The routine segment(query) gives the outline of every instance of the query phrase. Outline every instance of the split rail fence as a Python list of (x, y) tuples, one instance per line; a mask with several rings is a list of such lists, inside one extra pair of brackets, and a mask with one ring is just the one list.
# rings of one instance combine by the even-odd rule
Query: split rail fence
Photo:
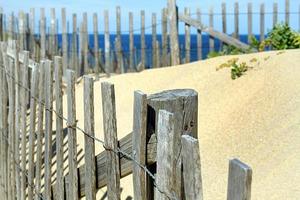
[[(66, 73), (66, 88), (63, 88), (62, 74), (63, 70), (63, 61), (61, 57), (55, 56), (53, 61), (46, 59), (37, 63), (29, 58), (29, 52), (19, 50), (17, 41), (0, 42), (0, 132), (0, 188), (1, 198), (5, 200), (42, 199), (48, 200), (53, 199), (78, 199), (82, 197), (91, 200), (96, 199), (96, 193), (103, 187), (107, 187), (107, 199), (112, 200), (120, 199), (121, 190), (120, 185), (120, 179), (130, 174), (133, 175), (134, 200), (157, 199), (185, 199), (196, 200), (203, 199), (200, 158), (197, 123), (198, 109), (198, 95), (196, 91), (188, 89), (164, 91), (156, 94), (147, 95), (140, 91), (134, 92), (133, 132), (119, 140), (117, 136), (115, 94), (114, 85), (107, 82), (101, 83), (103, 119), (103, 130), (104, 140), (95, 137), (95, 128), (94, 111), (100, 110), (94, 108), (94, 79), (89, 75), (83, 76), (84, 86), (84, 129), (77, 126), (75, 93), (76, 87), (76, 76), (74, 71), (68, 69)], [(228, 199), (250, 199), (252, 169), (235, 158), (229, 162), (228, 189)], [(84, 165), (78, 167), (79, 157), (77, 135), (84, 134)], [(101, 145), (106, 150), (95, 156), (95, 145)], [(63, 91), (67, 96), (67, 108), (63, 107)], [(63, 108), (67, 111), (67, 116), (63, 116)], [(68, 148), (64, 153), (65, 144)], [(63, 165), (67, 162), (67, 168)]]
[[(94, 13), (92, 18), (93, 26), (93, 35), (89, 35), (88, 20), (88, 13), (84, 12), (81, 20), (76, 13), (72, 13), (72, 18), (68, 18), (66, 9), (62, 8), (59, 18), (56, 10), (52, 8), (50, 17), (46, 17), (45, 7), (40, 9), (38, 29), (35, 24), (36, 19), (35, 8), (30, 9), (29, 14), (21, 10), (16, 17), (13, 13), (7, 16), (0, 8), (0, 41), (6, 41), (10, 39), (18, 40), (19, 48), (30, 52), (30, 58), (36, 61), (47, 59), (54, 60), (54, 56), (61, 56), (63, 60), (63, 75), (66, 76), (66, 69), (75, 70), (77, 77), (90, 73), (104, 73), (108, 75), (112, 73), (122, 73), (140, 71), (149, 68), (154, 68), (179, 64), (202, 59), (209, 52), (222, 49), (223, 44), (228, 44), (244, 50), (250, 49), (246, 40), (241, 41), (240, 26), (241, 22), (247, 24), (248, 43), (252, 35), (259, 35), (260, 40), (264, 40), (266, 27), (270, 29), (281, 20), (280, 16), (284, 14), (284, 22), (290, 25), (290, 17), (298, 18), (299, 27), (292, 27), (300, 30), (300, 6), (291, 12), (290, 0), (284, 0), (285, 4), (284, 13), (278, 7), (278, 3), (274, 2), (272, 11), (266, 12), (265, 4), (261, 3), (259, 11), (254, 11), (252, 3), (247, 4), (247, 12), (241, 11), (238, 1), (234, 3), (234, 12), (228, 12), (226, 3), (221, 3), (221, 13), (214, 13), (212, 8), (207, 13), (197, 9), (193, 14), (189, 8), (185, 8), (183, 12), (179, 12), (175, 0), (168, 0), (168, 6), (162, 9), (159, 23), (158, 13), (152, 13), (151, 18), (152, 24), (147, 27), (145, 23), (146, 13), (143, 9), (140, 13), (139, 26), (135, 20), (132, 12), (128, 12), (128, 31), (121, 28), (122, 21), (121, 8), (116, 6), (116, 31), (113, 32), (109, 22), (109, 11), (105, 10), (103, 14), (103, 23), (99, 23), (98, 13)], [(234, 28), (233, 34), (229, 33), (228, 24), (228, 19), (233, 20)], [(184, 30), (184, 35), (180, 34), (178, 30), (179, 22), (183, 22)], [(259, 33), (253, 33), (253, 24), (259, 24)], [(222, 21), (222, 31), (215, 28), (217, 21)], [(268, 15), (273, 15), (273, 23), (265, 23)], [(196, 37), (192, 37), (190, 28), (195, 28), (197, 32)], [(209, 22), (205, 25), (204, 20), (208, 16)], [(209, 41), (205, 42), (205, 36), (209, 36)], [(151, 35), (146, 34), (149, 29)], [(191, 42), (192, 38), (197, 41)], [(158, 34), (160, 28), (162, 33)]]

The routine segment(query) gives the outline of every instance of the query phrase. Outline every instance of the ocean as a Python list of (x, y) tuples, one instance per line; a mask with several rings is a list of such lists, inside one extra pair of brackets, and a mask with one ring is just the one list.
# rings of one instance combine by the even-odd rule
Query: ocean
[[(146, 51), (146, 68), (152, 65), (152, 34), (145, 34)], [(191, 35), (191, 40), (190, 55), (191, 62), (198, 60), (197, 55), (197, 35)], [(140, 35), (136, 34), (138, 35), (134, 35), (134, 46), (136, 50), (134, 59), (136, 60), (136, 63), (139, 63), (140, 59), (141, 40)], [(202, 38), (202, 58), (206, 59), (209, 52), (209, 36), (203, 33)], [(121, 35), (123, 54), (127, 58), (129, 54), (129, 35)], [(182, 60), (185, 56), (185, 35), (179, 35), (179, 42), (181, 58)], [(104, 35), (99, 33), (98, 38), (99, 44), (99, 48), (103, 50), (104, 48)], [(89, 46), (92, 50), (94, 46), (94, 35), (89, 33)], [(114, 51), (114, 42), (116, 37), (115, 33), (110, 35), (111, 50)], [(220, 51), (220, 40), (215, 39), (214, 47), (215, 51)], [(248, 40), (248, 35), (244, 34), (245, 35), (240, 35), (240, 40), (246, 44)], [(68, 37), (69, 50), (71, 50), (72, 36), (70, 33)], [(62, 43), (62, 36), (60, 33), (58, 37), (59, 46), (61, 47)], [(162, 36), (158, 34), (157, 39), (161, 46)], [(259, 35), (255, 35), (256, 38), (259, 39)]]

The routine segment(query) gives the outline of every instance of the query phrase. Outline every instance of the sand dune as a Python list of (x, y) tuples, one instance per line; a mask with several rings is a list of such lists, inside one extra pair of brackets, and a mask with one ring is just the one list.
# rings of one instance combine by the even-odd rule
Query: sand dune
[[(300, 193), (300, 69), (300, 50), (291, 50), (283, 52), (269, 52), (235, 56), (226, 56), (174, 67), (149, 70), (143, 72), (114, 76), (110, 78), (102, 78), (99, 82), (95, 82), (95, 112), (96, 134), (97, 138), (103, 138), (101, 95), (101, 81), (108, 81), (115, 84), (116, 93), (118, 137), (122, 138), (132, 130), (133, 106), (133, 90), (140, 90), (149, 94), (169, 89), (190, 88), (195, 89), (199, 94), (199, 120), (198, 124), (204, 193), (204, 199), (226, 199), (228, 158), (236, 157), (253, 167), (252, 199), (300, 199)], [(254, 67), (238, 80), (230, 80), (230, 69), (223, 69), (216, 72), (216, 67), (230, 59), (236, 57)], [(79, 83), (76, 89), (78, 126), (83, 127), (83, 84)], [(129, 176), (122, 180), (122, 199), (132, 195), (131, 181), (133, 177)], [(83, 135), (78, 133), (79, 148), (83, 148)], [(100, 144), (96, 144), (97, 155), (102, 149)], [(249, 63), (252, 58), (259, 60), (254, 63)], [(66, 116), (66, 101), (64, 101), (64, 111)], [(102, 197), (103, 188), (98, 195)]]

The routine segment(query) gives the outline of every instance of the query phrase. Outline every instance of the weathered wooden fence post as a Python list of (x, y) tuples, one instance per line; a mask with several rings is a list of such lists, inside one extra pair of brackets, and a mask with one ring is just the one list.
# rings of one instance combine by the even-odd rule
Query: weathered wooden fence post
[(129, 12), (129, 70), (132, 72), (133, 71), (135, 66), (134, 65), (134, 37), (133, 26), (134, 28), (133, 21), (133, 13), (131, 12)]
[(37, 138), (36, 147), (37, 145), (36, 156), (36, 172), (35, 193), (35, 200), (40, 200), (41, 189), (42, 185), (42, 165), (43, 161), (42, 157), (43, 149), (44, 127), (44, 114), (45, 106), (44, 108), (45, 102), (45, 90), (44, 92), (45, 84), (45, 59), (40, 62), (39, 72), (40, 70), (39, 83), (39, 89), (38, 87), (39, 92), (38, 96), (38, 117)]
[(145, 12), (143, 9), (141, 12), (141, 64), (140, 69), (137, 70), (141, 71), (145, 69), (146, 62), (145, 47), (146, 49), (145, 40)]
[(77, 34), (77, 15), (75, 14), (73, 14), (72, 19), (72, 30), (73, 28), (72, 35), (72, 49), (71, 53), (72, 57), (72, 67), (70, 69), (74, 70), (76, 73), (76, 77), (80, 76), (80, 68), (78, 62), (78, 50), (77, 41), (78, 43)]
[[(198, 29), (197, 32), (197, 48), (198, 60), (202, 60), (202, 31)], [(199, 7), (197, 10), (197, 19), (199, 23), (203, 23), (201, 21), (201, 11)]]
[(94, 71), (97, 75), (97, 78), (99, 78), (100, 69), (99, 54), (99, 49), (98, 34), (99, 36), (98, 31), (98, 18), (97, 13), (94, 13), (93, 16), (93, 21), (94, 37), (94, 59), (95, 63), (94, 67)]
[(158, 50), (156, 46), (157, 34), (157, 24), (156, 13), (152, 13), (152, 68), (154, 68), (159, 67), (155, 64), (157, 64), (157, 60), (158, 58), (156, 57), (157, 53)]
[(4, 24), (3, 21), (4, 23), (4, 18), (3, 9), (4, 8), (0, 7), (0, 41), (4, 41), (4, 29), (3, 28)]
[(90, 70), (89, 68), (88, 57), (88, 46), (89, 42), (88, 33), (88, 17), (86, 12), (84, 12), (83, 15), (83, 39), (82, 37), (83, 41), (82, 40), (83, 44), (83, 64), (84, 68), (83, 70), (84, 74), (88, 74)]
[(35, 60), (36, 58), (36, 52), (35, 35), (35, 10), (34, 8), (30, 8), (29, 25), (29, 35), (30, 33), (29, 40), (29, 44), (26, 44), (25, 47), (28, 47), (28, 51), (29, 50), (31, 54), (33, 59)]
[(247, 12), (248, 18), (248, 44), (250, 44), (252, 36), (253, 36), (252, 29), (252, 3), (248, 3), (248, 8)]
[(102, 98), (103, 122), (104, 133), (105, 139), (105, 146), (107, 154), (106, 167), (107, 173), (106, 178), (107, 176), (107, 194), (108, 200), (120, 200), (120, 165), (119, 163), (120, 155), (117, 151), (118, 146), (117, 129), (116, 113), (115, 100), (115, 96), (114, 85), (106, 82), (101, 84)]
[(85, 191), (86, 199), (89, 200), (94, 200), (96, 197), (96, 189), (95, 156), (95, 140), (92, 138), (95, 136), (94, 129), (94, 87), (93, 78), (85, 74), (84, 79), (84, 111), (85, 109), (84, 118), (84, 129), (86, 133), (85, 138), (84, 136), (85, 152)]
[(26, 198), (26, 173), (25, 175), (26, 167), (26, 148), (27, 138), (26, 140), (27, 134), (26, 128), (27, 126), (27, 114), (28, 96), (28, 92), (25, 88), (29, 87), (28, 86), (28, 70), (29, 54), (31, 54), (27, 51), (23, 51), (24, 56), (23, 58), (22, 75), (22, 79), (21, 83), (24, 87), (20, 89), (20, 100), (21, 112), (20, 110), (21, 116), (21, 123), (20, 127), (21, 141), (21, 167), (22, 171), (21, 176), (21, 183), (20, 187), (21, 193), (21, 198), (22, 200)]
[(201, 168), (200, 155), (199, 144), (198, 140), (188, 135), (183, 135), (181, 139), (182, 143), (182, 151), (183, 173), (183, 177), (184, 187), (185, 199), (196, 200), (203, 200), (203, 192), (202, 185)]
[[(134, 105), (133, 128), (132, 143), (133, 159), (139, 163), (144, 166), (146, 165), (146, 142), (147, 120), (147, 95), (139, 91), (135, 91), (134, 96)], [(144, 170), (134, 163), (133, 164), (133, 181), (134, 195), (134, 199), (139, 200), (147, 200), (146, 185), (146, 174)]]
[(239, 39), (239, 5), (237, 1), (236, 1), (234, 5), (234, 28), (235, 26), (234, 31), (234, 37), (237, 39)]
[(68, 177), (69, 185), (69, 189), (68, 187), (69, 193), (69, 199), (72, 200), (77, 200), (78, 198), (78, 184), (77, 163), (77, 144), (76, 127), (75, 129), (76, 123), (76, 106), (75, 91), (76, 75), (75, 71), (67, 70), (67, 91), (68, 113), (68, 146), (69, 152), (68, 156), (69, 164), (69, 179)]
[(39, 67), (40, 66), (36, 65), (35, 66), (32, 70), (31, 88), (30, 99), (30, 124), (29, 145), (29, 159), (28, 164), (29, 162), (28, 179), (28, 197), (29, 199), (33, 199), (34, 189), (34, 161), (34, 154), (35, 150), (34, 145), (35, 147), (36, 121), (36, 112), (37, 102), (36, 100), (38, 95), (39, 71)]
[(69, 68), (68, 65), (68, 39), (67, 24), (66, 13), (66, 9), (64, 8), (63, 7), (61, 11), (62, 23), (62, 49), (63, 65), (62, 63), (63, 71), (63, 75), (67, 74), (66, 73), (66, 69)]
[[(213, 29), (214, 25), (214, 20), (213, 7), (211, 7), (209, 11), (209, 27)], [(214, 51), (214, 45), (215, 47), (214, 42), (214, 36), (213, 38), (210, 34), (209, 39), (209, 50), (210, 52)]]
[[(224, 1), (221, 6), (222, 8), (222, 32), (226, 34), (227, 32), (227, 23), (226, 18), (227, 20), (226, 11), (226, 4)], [(223, 43), (221, 40), (220, 48), (222, 51), (223, 47)]]
[[(175, 144), (173, 155), (179, 155), (181, 147), (181, 135), (190, 135), (197, 139), (197, 114), (198, 96), (196, 91), (187, 89), (188, 90), (172, 90), (166, 91), (148, 96), (147, 125), (147, 138), (151, 138), (153, 133), (158, 133), (158, 126), (159, 110), (165, 110), (174, 114), (174, 119), (176, 122), (174, 125), (174, 138)], [(181, 170), (181, 158), (177, 159), (176, 166), (174, 166), (176, 174), (174, 178), (175, 182), (174, 183), (174, 192), (178, 199), (181, 199), (182, 194), (181, 193), (183, 184), (181, 182), (182, 175)], [(148, 199), (152, 199), (153, 195), (149, 194)], [(148, 175), (148, 181), (151, 180)], [(150, 186), (151, 182), (147, 184)]]
[(56, 114), (56, 165), (56, 172), (57, 170), (56, 177), (56, 186), (57, 186), (56, 190), (55, 199), (64, 199), (65, 190), (64, 189), (63, 168), (64, 170), (63, 163), (63, 138), (64, 140), (63, 131), (63, 118), (62, 120), (63, 113), (62, 84), (63, 65), (61, 57), (55, 56), (54, 58), (55, 74), (54, 72), (55, 82), (55, 92)]
[(45, 67), (45, 118), (45, 165), (44, 163), (45, 169), (45, 175), (44, 177), (45, 181), (45, 185), (44, 189), (45, 193), (45, 199), (49, 200), (52, 198), (51, 187), (51, 179), (52, 175), (51, 171), (52, 155), (52, 137), (53, 107), (52, 102), (53, 104), (53, 72), (52, 61), (48, 60), (46, 60)]
[(176, 4), (176, 0), (168, 0), (168, 10), (169, 28), (170, 32), (169, 32), (171, 51), (171, 66), (180, 64), (180, 54), (178, 36), (178, 12)]
[(162, 24), (162, 28), (161, 26), (162, 34), (162, 66), (167, 66), (169, 65), (168, 52), (168, 26), (167, 28), (168, 23), (167, 14), (168, 16), (167, 10), (168, 9), (164, 8), (162, 10), (162, 20), (161, 18)]
[[(185, 63), (189, 63), (190, 61), (190, 57), (191, 53), (190, 49), (191, 45), (191, 39), (190, 26), (189, 24), (185, 24)], [(185, 8), (185, 14), (186, 16), (190, 16), (190, 10), (189, 8)]]
[(290, 19), (290, 4), (289, 0), (285, 0), (285, 22), (288, 26), (289, 25)]
[(40, 50), (41, 50), (40, 54), (40, 58), (42, 59), (46, 59), (46, 25), (45, 10), (46, 9), (42, 8), (40, 10), (40, 38), (41, 36), (40, 40), (41, 46)]
[(104, 19), (105, 39), (105, 71), (108, 77), (109, 75), (110, 77), (110, 73), (114, 72), (112, 70), (110, 59), (110, 42), (109, 25), (109, 14), (108, 10), (105, 10), (104, 13)]
[(231, 159), (229, 163), (228, 187), (227, 194), (227, 200), (242, 200), (240, 199), (246, 200), (250, 200), (251, 196), (251, 191), (252, 173), (252, 169), (248, 166), (237, 159)]
[(265, 32), (265, 6), (263, 2), (260, 6), (260, 41), (263, 41), (265, 37), (265, 34), (264, 36)]

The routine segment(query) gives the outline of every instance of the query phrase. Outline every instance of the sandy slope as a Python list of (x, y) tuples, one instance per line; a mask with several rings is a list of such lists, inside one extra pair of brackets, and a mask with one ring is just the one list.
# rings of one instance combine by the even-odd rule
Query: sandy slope
[[(252, 199), (300, 199), (300, 193), (300, 70), (300, 50), (290, 50), (283, 53), (270, 52), (237, 56), (220, 57), (190, 64), (173, 67), (143, 71), (145, 72), (115, 76), (108, 79), (104, 78), (100, 80), (114, 83), (116, 91), (118, 137), (122, 138), (132, 130), (133, 90), (140, 90), (148, 94), (155, 93), (166, 89), (191, 88), (199, 92), (199, 133), (204, 193), (205, 199), (226, 199), (228, 158), (236, 157), (250, 165), (253, 169)], [(257, 58), (259, 62), (249, 64), (255, 67), (246, 73), (247, 74), (236, 80), (231, 80), (229, 68), (216, 71), (216, 67), (230, 59), (237, 57), (242, 61), (248, 62), (253, 58)], [(103, 138), (101, 94), (100, 82), (95, 82), (95, 111), (96, 137)], [(83, 88), (81, 82), (77, 87), (77, 117), (79, 121), (79, 126), (83, 128)], [(132, 194), (130, 183), (133, 177), (129, 176), (122, 180), (123, 191), (121, 195), (123, 199)], [(78, 133), (79, 148), (83, 148), (83, 134)], [(98, 143), (96, 153), (103, 151)], [(98, 192), (100, 197), (103, 192)], [(64, 106), (66, 109), (66, 100)]]

